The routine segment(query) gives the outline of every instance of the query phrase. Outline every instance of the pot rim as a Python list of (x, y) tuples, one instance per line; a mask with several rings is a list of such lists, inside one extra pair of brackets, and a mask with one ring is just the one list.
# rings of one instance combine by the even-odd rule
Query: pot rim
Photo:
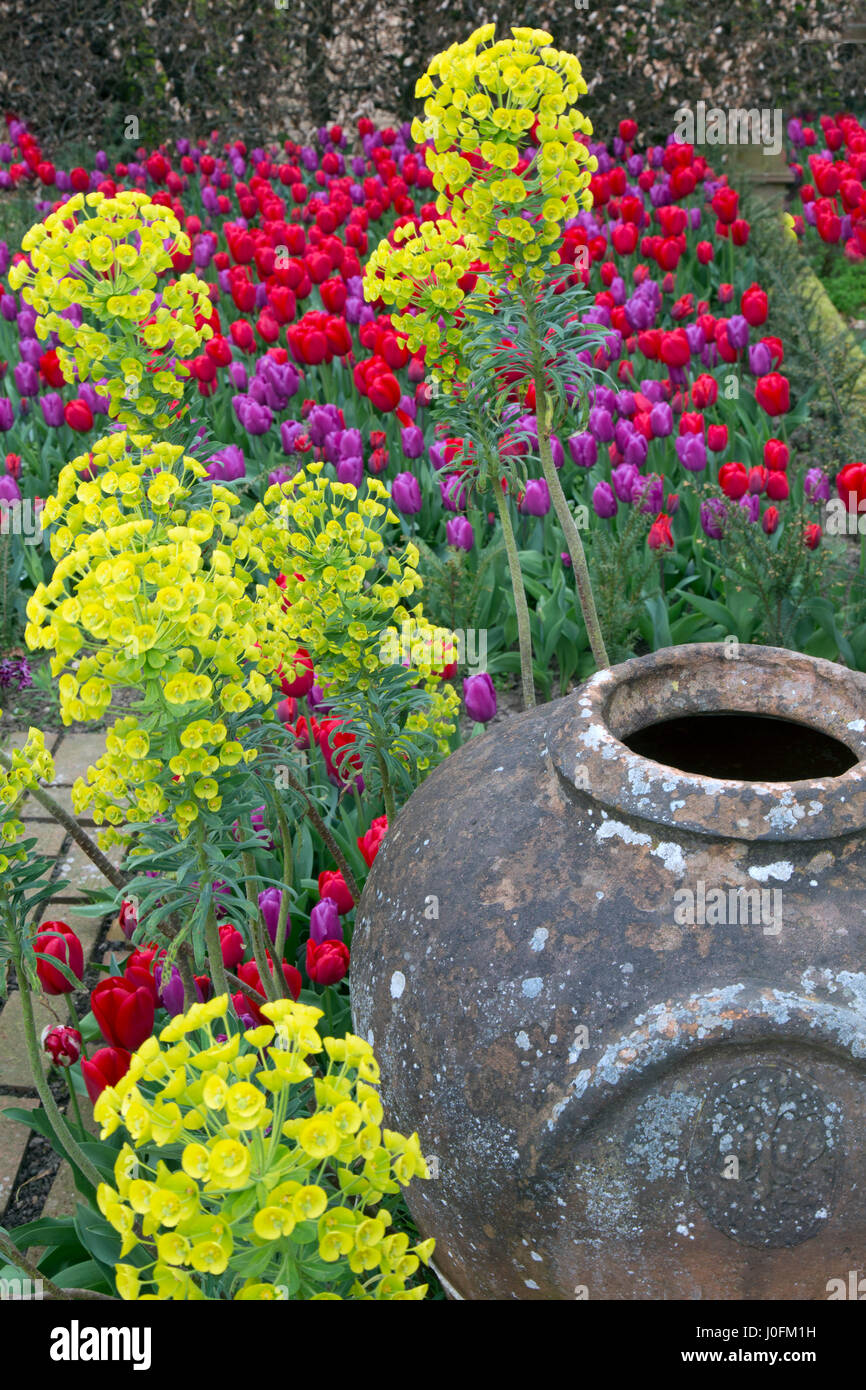
[[(779, 648), (740, 644), (735, 649), (718, 642), (669, 647), (597, 672), (564, 702), (565, 709), (550, 735), (548, 751), (563, 780), (612, 812), (702, 834), (751, 841), (821, 840), (866, 830), (866, 676), (835, 663)], [(814, 728), (842, 742), (858, 761), (842, 775), (787, 782), (747, 781), (690, 773), (632, 752), (622, 740), (648, 724), (690, 713), (721, 711), (770, 715)], [(618, 833), (599, 826), (596, 834)], [(611, 826), (617, 823), (601, 812)]]

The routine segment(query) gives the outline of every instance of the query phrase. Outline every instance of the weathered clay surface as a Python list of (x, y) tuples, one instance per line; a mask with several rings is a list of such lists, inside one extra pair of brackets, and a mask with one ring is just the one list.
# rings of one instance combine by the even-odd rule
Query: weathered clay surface
[[(437, 1237), (437, 1264), (462, 1298), (826, 1299), (830, 1279), (847, 1279), (866, 1249), (866, 678), (835, 665), (773, 649), (741, 646), (738, 661), (710, 644), (665, 650), (597, 675), (570, 697), (522, 715), (460, 750), (418, 788), (378, 853), (361, 902), (353, 944), (353, 1010), (356, 1030), (373, 1042), (382, 1063), (387, 1122), (406, 1132), (417, 1130), (439, 1176), (410, 1188), (410, 1205), (422, 1230)], [(842, 776), (810, 782), (759, 785), (687, 774), (634, 755), (619, 740), (658, 720), (701, 709), (779, 714), (824, 730), (847, 745), (859, 762)], [(677, 920), (676, 891), (765, 890), (766, 916), (730, 908), (727, 922)]]

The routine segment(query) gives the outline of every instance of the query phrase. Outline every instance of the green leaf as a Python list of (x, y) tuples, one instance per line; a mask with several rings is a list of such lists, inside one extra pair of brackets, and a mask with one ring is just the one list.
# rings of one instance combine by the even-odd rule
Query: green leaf
[(109, 1269), (120, 1259), (121, 1241), (120, 1237), (101, 1214), (79, 1202), (74, 1219), (76, 1231), (83, 1246), (99, 1263)]

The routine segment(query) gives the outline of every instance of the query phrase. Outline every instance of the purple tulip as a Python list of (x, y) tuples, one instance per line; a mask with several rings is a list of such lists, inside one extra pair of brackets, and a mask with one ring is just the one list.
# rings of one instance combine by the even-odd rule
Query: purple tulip
[(421, 457), (424, 451), (424, 438), (422, 430), (415, 424), (401, 429), (401, 446), (404, 456), (408, 459), (415, 459)]
[(466, 713), (474, 722), (487, 723), (494, 717), (497, 711), (497, 702), (496, 693), (490, 674), (483, 672), (463, 679), (463, 690)]
[(336, 466), (337, 478), (342, 483), (360, 487), (364, 477), (364, 465), (362, 457), (351, 456), (340, 459)]
[(0, 501), (11, 501), (20, 500), (21, 496), (20, 490), (16, 481), (10, 474), (0, 474)]
[(690, 351), (693, 355), (699, 353), (706, 344), (706, 337), (700, 324), (695, 323), (686, 325), (685, 331)]
[(664, 492), (663, 479), (657, 474), (652, 474), (647, 477), (641, 477), (635, 484), (632, 497), (634, 503), (640, 503), (641, 511), (647, 513), (658, 513), (662, 506)]
[(474, 545), (474, 532), (471, 524), (465, 517), (456, 517), (446, 521), (446, 540), (449, 545), (467, 551), (471, 551)]
[(343, 931), (336, 903), (333, 899), (327, 897), (320, 900), (313, 908), (310, 915), (310, 937), (318, 945), (327, 940), (343, 940)]
[(639, 475), (638, 470), (634, 465), (623, 463), (612, 470), (611, 481), (616, 497), (623, 502), (631, 502), (634, 487)]
[(603, 519), (609, 519), (616, 515), (618, 508), (617, 499), (608, 483), (603, 481), (598, 483), (593, 491), (592, 498), (593, 507), (597, 515)]
[(540, 517), (547, 515), (550, 511), (551, 501), (548, 486), (544, 479), (528, 479), (525, 494), (519, 505), (519, 510), (522, 514)]
[(12, 321), (16, 316), (18, 311), (16, 298), (13, 294), (7, 293), (3, 293), (0, 297), (0, 313), (5, 321)]
[(13, 373), (16, 390), (21, 397), (32, 397), (38, 395), (38, 377), (35, 367), (27, 361), (17, 363)]
[(739, 504), (746, 511), (751, 522), (756, 522), (759, 518), (761, 509), (760, 498), (759, 494), (746, 494), (740, 499)]
[(627, 441), (625, 447), (622, 451), (624, 462), (641, 468), (646, 461), (648, 453), (648, 442), (642, 434), (634, 433)]
[(14, 421), (14, 410), (11, 402), (8, 398), (0, 397), (0, 431), (7, 431), (12, 428)]
[[(185, 1002), (184, 985), (179, 969), (175, 964), (172, 968), (172, 972), (169, 980), (165, 983), (162, 965), (156, 965), (154, 972), (154, 977), (160, 997), (160, 1002), (170, 1015), (175, 1016), (183, 1012)], [(197, 1002), (203, 1002), (201, 989), (196, 981), (195, 985)]]
[(92, 383), (84, 382), (79, 387), (79, 395), (86, 403), (94, 415), (107, 415), (110, 407), (110, 396), (98, 394)]
[(279, 486), (291, 479), (295, 475), (284, 468), (279, 467), (269, 472), (267, 480), (269, 486)]
[(701, 503), (700, 512), (700, 518), (702, 529), (709, 538), (718, 540), (722, 538), (724, 524), (726, 516), (726, 508), (721, 499), (711, 498)]
[(269, 407), (257, 402), (249, 395), (238, 394), (232, 397), (232, 404), (240, 424), (250, 435), (256, 436), (268, 433), (273, 423), (273, 416)]
[(767, 375), (772, 370), (772, 360), (770, 351), (767, 345), (761, 341), (748, 347), (749, 371), (756, 377)]
[(675, 445), (677, 455), (683, 467), (692, 472), (698, 472), (706, 467), (706, 449), (705, 442), (702, 436), (693, 434), (687, 434), (677, 438)]
[(392, 483), (391, 494), (392, 500), (396, 508), (405, 515), (414, 515), (420, 512), (422, 508), (422, 497), (419, 483), (415, 475), (409, 472), (403, 472), (396, 475)]
[(55, 392), (51, 392), (39, 398), (41, 408), (46, 425), (52, 428), (58, 428), (64, 424), (64, 404), (61, 396)]
[(258, 894), (258, 904), (272, 944), (276, 943), (278, 923), (283, 894), (283, 890), (276, 887), (268, 887)]
[(594, 407), (589, 413), (589, 425), (590, 431), (597, 442), (604, 443), (613, 442), (614, 432), (613, 420), (610, 412), (602, 407)]
[(828, 476), (819, 468), (812, 468), (806, 471), (804, 482), (804, 491), (808, 500), (816, 504), (830, 499), (830, 484)]
[(654, 437), (664, 438), (669, 436), (673, 429), (673, 412), (669, 403), (661, 401), (653, 405), (650, 414), (650, 423)]
[(664, 388), (662, 382), (652, 378), (640, 380), (640, 389), (645, 398), (653, 404), (658, 403), (664, 403)]
[(295, 452), (297, 440), (304, 434), (305, 428), (301, 422), (295, 421), (283, 421), (280, 427), (280, 434), (282, 447), (285, 454), (290, 455)]
[(36, 338), (35, 326), (37, 314), (30, 308), (25, 306), (17, 315), (17, 325), (18, 333), (20, 338)]
[(749, 324), (743, 315), (736, 314), (727, 319), (727, 332), (728, 340), (732, 347), (739, 351), (746, 347), (749, 340)]
[(244, 477), (246, 473), (245, 459), (242, 449), (236, 445), (229, 445), (213, 456), (207, 464), (207, 475), (212, 481), (229, 482)]
[(439, 470), (445, 466), (445, 446), (444, 442), (434, 442), (429, 446), (428, 453), (430, 462), (434, 469)]
[(458, 474), (453, 474), (439, 480), (439, 484), (443, 507), (448, 511), (455, 512), (466, 506), (466, 495), (464, 479)]
[(584, 432), (572, 434), (567, 441), (572, 460), (578, 467), (591, 468), (597, 462), (598, 450), (596, 442), (591, 434)]
[(34, 370), (38, 370), (40, 359), (43, 353), (43, 346), (36, 338), (24, 338), (19, 341), (18, 348), (19, 357), (21, 361), (30, 365)]

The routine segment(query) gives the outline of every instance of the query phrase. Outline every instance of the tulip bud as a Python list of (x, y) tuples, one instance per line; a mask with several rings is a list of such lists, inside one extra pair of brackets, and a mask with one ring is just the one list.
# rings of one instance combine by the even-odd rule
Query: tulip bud
[(74, 1028), (64, 1025), (47, 1025), (41, 1035), (41, 1044), (43, 1052), (54, 1066), (69, 1067), (79, 1059), (82, 1053), (83, 1047), (81, 1034)]

